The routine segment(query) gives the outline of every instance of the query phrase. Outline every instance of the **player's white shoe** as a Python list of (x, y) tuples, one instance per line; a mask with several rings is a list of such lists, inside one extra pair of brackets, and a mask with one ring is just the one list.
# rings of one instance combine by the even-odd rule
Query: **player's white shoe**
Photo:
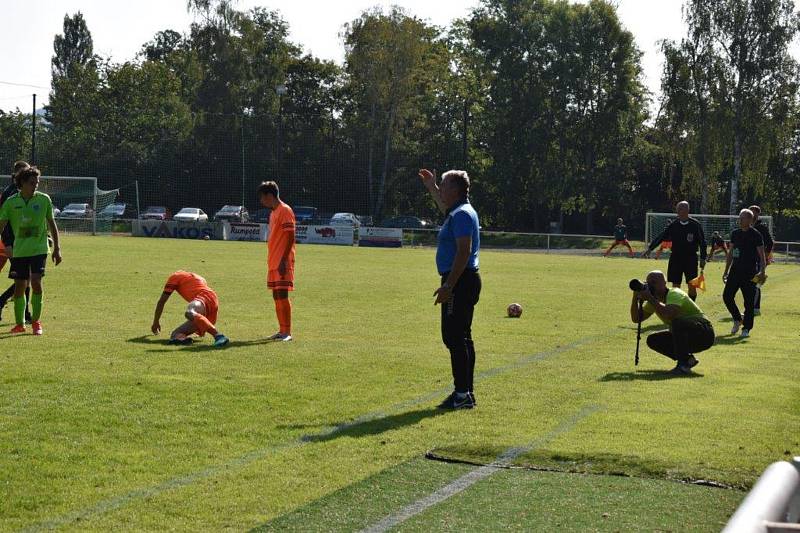
[(741, 328), (742, 322), (740, 321), (734, 320), (733, 325), (731, 330), (731, 334), (734, 335), (738, 333), (740, 328)]
[(278, 332), (268, 337), (268, 340), (278, 341), (283, 342), (288, 342), (293, 340), (292, 336), (289, 334)]

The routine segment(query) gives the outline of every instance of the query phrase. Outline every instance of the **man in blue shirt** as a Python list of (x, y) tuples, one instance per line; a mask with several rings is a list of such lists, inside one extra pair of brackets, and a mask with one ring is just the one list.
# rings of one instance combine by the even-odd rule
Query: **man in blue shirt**
[(437, 187), (435, 175), (427, 169), (421, 169), (419, 176), (439, 207), (446, 216), (438, 235), (436, 261), (438, 272), (441, 277), (441, 286), (434, 292), (435, 304), (442, 304), (441, 315), (441, 329), (443, 342), (450, 351), (454, 390), (438, 407), (442, 409), (467, 409), (475, 407), (476, 403), (473, 387), (474, 370), (476, 357), (471, 331), (474, 308), (478, 301), (481, 289), (481, 280), (478, 272), (480, 240), (478, 215), (468, 200), (470, 181), (466, 171), (450, 170), (442, 176), (441, 186)]

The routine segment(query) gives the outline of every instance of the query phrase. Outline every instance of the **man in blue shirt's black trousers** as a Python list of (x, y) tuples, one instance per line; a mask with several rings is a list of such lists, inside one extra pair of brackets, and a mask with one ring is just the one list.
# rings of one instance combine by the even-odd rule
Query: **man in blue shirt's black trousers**
[(476, 404), (473, 383), (476, 355), (471, 333), (473, 313), (481, 292), (481, 280), (478, 270), (479, 262), (478, 258), (480, 243), (478, 215), (470, 203), (468, 197), (470, 181), (466, 171), (450, 170), (442, 176), (441, 186), (437, 187), (435, 175), (423, 168), (419, 174), (438, 206), (446, 215), (439, 232), (436, 258), (437, 268), (441, 278), (441, 286), (434, 292), (435, 304), (442, 304), (441, 319), (442, 338), (451, 355), (451, 363), (455, 389), (438, 407), (442, 409), (472, 409)]

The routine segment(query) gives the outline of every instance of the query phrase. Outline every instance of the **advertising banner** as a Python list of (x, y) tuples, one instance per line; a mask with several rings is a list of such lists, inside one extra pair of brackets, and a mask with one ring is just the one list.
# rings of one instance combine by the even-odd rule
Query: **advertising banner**
[(151, 220), (132, 220), (132, 235), (139, 237), (164, 238), (197, 239), (214, 239), (221, 240), (223, 237), (223, 227), (222, 223), (216, 222), (183, 222)]
[(269, 229), (268, 224), (250, 223), (245, 223), (223, 222), (223, 236), (225, 240), (248, 241), (257, 241), (264, 242), (268, 239)]
[(403, 231), (399, 228), (387, 228), (361, 227), (359, 230), (359, 238), (358, 243), (360, 247), (386, 247), (397, 248), (402, 247)]
[(298, 225), (296, 228), (296, 243), (315, 244), (354, 245), (354, 229), (350, 226), (316, 226)]

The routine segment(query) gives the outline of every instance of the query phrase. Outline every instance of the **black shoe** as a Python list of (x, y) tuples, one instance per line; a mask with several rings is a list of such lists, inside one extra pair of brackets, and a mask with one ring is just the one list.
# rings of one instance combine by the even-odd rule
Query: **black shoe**
[(473, 405), (473, 407), (478, 405), (477, 404), (476, 397), (473, 391), (469, 391), (469, 393), (468, 393), (472, 401)]
[(443, 402), (436, 407), (439, 409), (446, 409), (450, 410), (465, 409), (472, 409), (475, 405), (471, 395), (467, 393), (461, 397), (454, 390)]
[(692, 373), (692, 368), (700, 362), (691, 354), (690, 357), (684, 362), (678, 362), (676, 366), (672, 371), (673, 374), (687, 375)]

